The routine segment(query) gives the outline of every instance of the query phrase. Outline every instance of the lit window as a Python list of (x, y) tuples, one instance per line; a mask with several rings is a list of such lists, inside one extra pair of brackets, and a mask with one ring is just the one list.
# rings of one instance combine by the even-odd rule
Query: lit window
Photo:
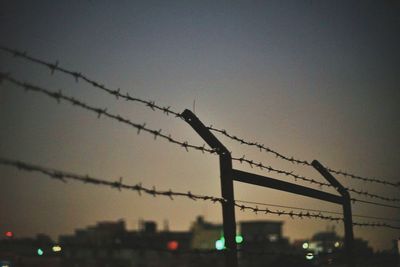
[(62, 250), (61, 247), (62, 246), (56, 245), (52, 247), (52, 251), (55, 252), (60, 252)]

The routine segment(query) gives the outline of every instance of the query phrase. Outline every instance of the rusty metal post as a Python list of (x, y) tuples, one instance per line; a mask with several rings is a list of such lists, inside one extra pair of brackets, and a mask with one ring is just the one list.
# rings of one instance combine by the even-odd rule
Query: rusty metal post
[(354, 239), (352, 218), (351, 203), (351, 199), (349, 193), (323, 165), (316, 160), (312, 161), (312, 165), (341, 195), (343, 200), (342, 206), (343, 208), (344, 223), (345, 229), (345, 246), (347, 262), (349, 267), (355, 267), (355, 262), (353, 253)]
[(226, 267), (238, 267), (237, 254), (237, 248), (235, 239), (236, 233), (236, 226), (234, 198), (233, 178), (231, 154), (225, 147), (210, 131), (191, 111), (186, 109), (181, 115), (184, 119), (200, 136), (207, 144), (217, 152), (219, 156), (220, 170), (221, 193), (226, 202), (222, 203), (223, 227), (226, 250)]

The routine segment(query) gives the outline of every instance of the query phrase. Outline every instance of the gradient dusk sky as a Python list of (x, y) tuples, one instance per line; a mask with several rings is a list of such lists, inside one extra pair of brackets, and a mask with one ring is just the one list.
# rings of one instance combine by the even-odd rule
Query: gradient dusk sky
[[(1, 0), (0, 5), (0, 44), (24, 51), (31, 55), (51, 62), (60, 61), (60, 66), (78, 71), (114, 89), (182, 111), (195, 105), (195, 114), (206, 124), (225, 129), (235, 135), (264, 144), (284, 154), (308, 160), (316, 159), (330, 167), (365, 176), (396, 182), (400, 181), (400, 1), (88, 1), (21, 1)], [(137, 135), (136, 130), (106, 118), (97, 119), (95, 114), (33, 92), (26, 92), (5, 81), (0, 87), (0, 156), (76, 173), (87, 174), (114, 181), (123, 175), (125, 183), (134, 184), (142, 182), (144, 186), (216, 196), (220, 196), (218, 157), (195, 151), (187, 152), (179, 147), (144, 133)], [(13, 230), (17, 236), (30, 236), (44, 232), (55, 238), (99, 221), (124, 219), (130, 229), (137, 228), (139, 219), (156, 220), (161, 228), (164, 220), (168, 220), (171, 230), (186, 230), (198, 214), (213, 222), (221, 222), (221, 207), (210, 203), (178, 198), (172, 201), (163, 197), (139, 196), (133, 192), (116, 190), (72, 182), (65, 183), (0, 165), (0, 231)], [(169, 134), (181, 140), (200, 145), (204, 143), (184, 121), (152, 110), (140, 104), (119, 100), (59, 72), (51, 76), (48, 69), (13, 57), (0, 50), (0, 72), (9, 72), (15, 77), (72, 96), (94, 106), (105, 107), (110, 111)], [(236, 199), (285, 205), (341, 211), (339, 206), (291, 194), (235, 183)], [(342, 235), (342, 224), (306, 219), (298, 220), (237, 210), (237, 220), (284, 220), (284, 235), (292, 239), (309, 238), (316, 232), (332, 226)], [(235, 157), (244, 155), (257, 161), (323, 181), (315, 170), (280, 160), (269, 154), (239, 144), (222, 136), (217, 135)], [(368, 240), (375, 249), (390, 249), (392, 240), (400, 236), (399, 230), (354, 227), (355, 235)], [(344, 185), (389, 197), (399, 197), (399, 190), (391, 187), (357, 181), (336, 175)], [(400, 219), (400, 210), (355, 203), (352, 213)], [(293, 179), (235, 163), (233, 167), (293, 182)], [(354, 221), (375, 221), (355, 217)], [(300, 185), (313, 186), (297, 180)], [(395, 225), (400, 225), (400, 221), (390, 221)], [(355, 194), (357, 198), (372, 200)]]

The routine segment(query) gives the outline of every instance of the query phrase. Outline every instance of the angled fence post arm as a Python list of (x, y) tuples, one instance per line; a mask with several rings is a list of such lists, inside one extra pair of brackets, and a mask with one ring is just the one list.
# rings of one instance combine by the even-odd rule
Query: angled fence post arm
[(313, 160), (312, 165), (340, 194), (342, 196), (343, 202), (342, 207), (343, 205), (343, 211), (345, 231), (345, 244), (346, 254), (348, 265), (348, 267), (354, 267), (355, 265), (354, 257), (353, 252), (354, 239), (352, 217), (351, 204), (351, 200), (350, 196), (348, 192), (336, 179), (321, 163), (316, 160)]
[(237, 256), (237, 250), (235, 238), (236, 234), (235, 203), (234, 202), (233, 175), (231, 154), (226, 148), (194, 114), (189, 110), (185, 109), (181, 115), (184, 119), (200, 136), (209, 146), (217, 152), (219, 156), (220, 170), (221, 193), (226, 202), (222, 202), (223, 223), (223, 227), (226, 249), (226, 267), (238, 267)]

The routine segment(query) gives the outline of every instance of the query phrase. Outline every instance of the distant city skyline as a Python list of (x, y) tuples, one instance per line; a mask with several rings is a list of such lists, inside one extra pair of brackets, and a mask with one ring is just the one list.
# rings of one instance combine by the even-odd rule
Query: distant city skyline
[[(61, 235), (57, 242), (42, 234), (34, 238), (17, 238), (9, 237), (0, 239), (0, 264), (11, 266), (18, 264), (55, 267), (79, 265), (83, 267), (107, 265), (111, 267), (116, 266), (122, 267), (145, 266), (203, 266), (207, 265), (218, 266), (232, 266), (224, 262), (225, 253), (220, 252), (228, 249), (222, 224), (216, 224), (205, 220), (202, 216), (198, 216), (191, 224), (190, 229), (183, 231), (158, 230), (156, 222), (144, 220), (140, 222), (140, 228), (133, 230), (127, 229), (125, 221), (101, 221), (83, 228), (76, 229), (73, 234)], [(289, 242), (283, 231), (283, 221), (260, 220), (252, 220), (239, 222), (240, 231), (235, 235), (235, 243), (240, 251), (236, 256), (240, 261), (240, 266), (261, 266), (268, 265), (291, 266), (322, 266), (326, 262), (334, 266), (341, 266), (345, 261), (344, 255), (345, 247), (342, 237), (338, 236), (334, 230), (316, 232), (309, 238)], [(353, 257), (359, 265), (375, 263), (395, 263), (398, 256), (396, 247), (386, 252), (373, 253), (367, 241), (355, 238), (353, 248), (357, 252)]]

